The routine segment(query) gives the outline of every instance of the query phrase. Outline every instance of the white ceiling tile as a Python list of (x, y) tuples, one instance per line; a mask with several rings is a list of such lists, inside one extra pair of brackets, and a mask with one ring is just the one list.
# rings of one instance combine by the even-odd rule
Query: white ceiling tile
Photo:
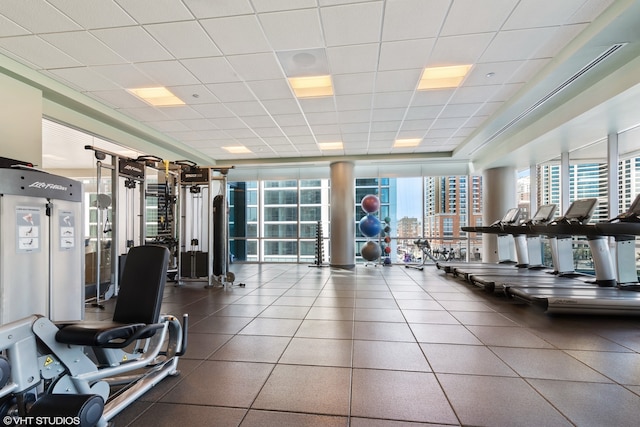
[(321, 125), (336, 124), (338, 121), (338, 117), (336, 111), (327, 112), (307, 113), (306, 116), (307, 120), (310, 125)]
[(243, 80), (247, 81), (258, 80), (266, 80), (284, 78), (284, 74), (276, 57), (271, 51), (267, 53), (263, 53), (240, 55), (228, 56), (227, 58), (230, 64)]
[(477, 116), (489, 116), (496, 112), (503, 104), (503, 102), (485, 102), (475, 114)]
[(160, 110), (168, 117), (171, 119), (178, 120), (201, 119), (203, 116), (191, 107), (187, 105), (183, 105), (181, 106), (176, 106), (156, 107)]
[(71, 68), (51, 70), (51, 74), (55, 75), (57, 78), (62, 79), (73, 87), (76, 87), (83, 91), (120, 90), (121, 86), (116, 84), (104, 76), (87, 67), (80, 67), (78, 68)]
[(328, 59), (331, 72), (332, 75), (341, 74), (360, 73), (373, 72), (377, 71), (378, 63), (378, 57), (379, 43), (371, 43), (369, 44), (362, 44), (347, 46), (330, 47), (326, 49)]
[(244, 54), (248, 53), (269, 52), (271, 48), (255, 15), (245, 15), (222, 18), (208, 19), (200, 21), (203, 27), (212, 38), (218, 47), (225, 55)]
[(215, 125), (209, 120), (200, 118), (201, 119), (183, 119), (180, 123), (184, 124), (187, 129), (194, 130), (217, 130)]
[(318, 137), (322, 135), (325, 142), (327, 140), (326, 136), (331, 136), (333, 140), (338, 140), (340, 139), (339, 135), (341, 134), (340, 126), (339, 126), (333, 122), (335, 124), (312, 124), (311, 127), (314, 134)]
[(443, 129), (431, 129), (428, 133), (426, 137), (427, 138), (448, 138), (454, 135), (456, 131), (456, 128), (445, 128)]
[(409, 108), (405, 117), (405, 120), (433, 119), (439, 116), (443, 108), (443, 105), (434, 105), (432, 106), (414, 106)]
[(387, 0), (385, 9), (384, 24), (382, 37), (383, 41), (412, 39), (417, 38), (429, 38), (437, 36), (441, 27), (451, 2), (448, 0)]
[(226, 132), (229, 136), (237, 140), (242, 138), (242, 141), (237, 141), (248, 148), (251, 144), (255, 144), (256, 141), (260, 141), (260, 145), (263, 145), (259, 138), (257, 138), (254, 132), (249, 128), (242, 128), (238, 129), (227, 129)]
[(253, 13), (253, 9), (248, 0), (217, 0), (213, 1), (209, 0), (183, 0), (184, 3), (197, 18), (208, 18), (228, 16), (245, 14), (249, 14)]
[(321, 15), (326, 44), (328, 46), (337, 46), (376, 42), (380, 41), (381, 25), (383, 4), (382, 0), (377, 2), (362, 3), (331, 7), (323, 7), (321, 10)]
[(267, 37), (274, 50), (284, 50), (305, 49), (319, 47), (324, 47), (324, 42), (322, 34), (318, 9), (310, 9), (294, 10), (279, 12), (260, 14), (258, 18)]
[(285, 135), (289, 137), (312, 137), (312, 135), (309, 126), (282, 126), (281, 128)]
[(444, 107), (440, 114), (439, 118), (453, 118), (468, 117), (473, 115), (477, 113), (480, 108), (485, 104), (480, 102), (479, 103), (457, 104), (450, 104)]
[[(371, 126), (371, 132), (386, 132), (397, 131), (400, 127), (402, 123), (402, 117), (398, 114), (394, 117), (398, 118), (395, 120), (383, 120), (379, 117), (378, 120), (373, 119)], [(385, 115), (383, 118), (385, 119), (389, 117)]]
[(316, 5), (316, 0), (296, 0), (294, 3), (289, 0), (251, 0), (256, 12), (260, 13), (278, 11), (289, 10), (293, 8), (293, 7), (302, 9), (303, 8), (315, 8), (317, 4)]
[(115, 64), (127, 62), (125, 59), (118, 55), (112, 50), (90, 33), (85, 31), (78, 31), (74, 32), (57, 33), (43, 34), (41, 37), (49, 43), (66, 53), (81, 63), (87, 65), (98, 65)]
[(251, 101), (255, 100), (255, 97), (245, 83), (239, 82), (228, 83), (209, 84), (205, 86), (222, 102), (228, 102)]
[(226, 102), (225, 105), (228, 108), (238, 116), (242, 117), (246, 115), (249, 116), (260, 115), (267, 114), (264, 108), (258, 101), (244, 101), (240, 102)]
[(243, 116), (242, 118), (246, 125), (252, 128), (277, 127), (277, 125), (274, 121), (271, 116), (267, 115), (256, 115), (252, 116)]
[(265, 139), (270, 138), (284, 138), (284, 134), (280, 128), (268, 127), (264, 127), (266, 128), (256, 128), (252, 129), (256, 132), (256, 134)]
[[(114, 0), (129, 14), (140, 24), (145, 24), (171, 21), (192, 20), (193, 16), (182, 2), (178, 2), (173, 0)], [(107, 3), (101, 0), (97, 2)]]
[(556, 28), (537, 28), (532, 29), (501, 31), (496, 36), (480, 59), (481, 62), (499, 62), (513, 60), (520, 60), (531, 59), (542, 44), (545, 44), (554, 34)]
[(542, 70), (551, 60), (550, 58), (543, 58), (541, 59), (537, 59), (525, 61), (524, 63), (514, 74), (506, 83), (523, 83), (527, 82)]
[(211, 104), (207, 104), (193, 105), (193, 108), (200, 113), (203, 117), (208, 118), (223, 118), (234, 117), (234, 114), (222, 104), (218, 103)]
[(403, 92), (383, 92), (375, 94), (374, 99), (373, 108), (396, 108), (400, 107), (405, 109), (414, 93), (413, 91), (405, 91)]
[(292, 145), (288, 138), (287, 138), (283, 136), (279, 137), (266, 137), (261, 139), (267, 144), (271, 146), (288, 146)]
[(291, 114), (300, 112), (300, 108), (296, 100), (292, 99), (282, 99), (278, 100), (267, 100), (263, 101), (263, 104), (269, 113), (273, 115), (280, 114)]
[(171, 22), (149, 25), (143, 27), (177, 59), (194, 58), (213, 56), (220, 56), (221, 52), (215, 45), (209, 36), (196, 21), (187, 21), (183, 22)]
[(29, 34), (29, 31), (4, 16), (0, 14), (0, 37), (5, 37), (14, 36), (25, 35)]
[(166, 86), (193, 85), (198, 83), (198, 79), (192, 74), (177, 60), (171, 61), (145, 62), (137, 63), (135, 67), (151, 77), (161, 85)]
[(76, 22), (86, 29), (91, 29), (113, 27), (120, 27), (130, 25), (135, 25), (136, 23), (124, 10), (112, 1), (94, 0), (74, 1), (62, 0), (47, 0)]
[(204, 85), (189, 85), (171, 86), (166, 86), (170, 91), (190, 105), (205, 104), (215, 103), (219, 102), (218, 98), (213, 95)]
[(464, 125), (464, 127), (475, 127), (480, 125), (484, 122), (485, 122), (488, 117), (489, 116), (483, 116), (478, 114), (478, 115), (469, 118), (467, 122)]
[(474, 64), (481, 56), (493, 38), (493, 34), (488, 33), (482, 34), (475, 34), (445, 37), (439, 38), (435, 45), (432, 55), (429, 60), (428, 65), (433, 66), (468, 64)]
[(120, 89), (118, 90), (96, 91), (87, 93), (91, 96), (97, 99), (119, 108), (138, 108), (149, 107), (146, 103), (137, 97), (125, 90)]
[(147, 122), (148, 125), (159, 131), (163, 132), (182, 131), (186, 131), (189, 129), (182, 121), (174, 120), (162, 120), (164, 121), (151, 122)]
[(381, 132), (371, 132), (369, 137), (369, 141), (374, 142), (374, 141), (389, 142), (393, 142), (397, 134), (398, 133), (396, 131), (390, 132), (379, 131)]
[(372, 0), (319, 0), (319, 5), (322, 6), (330, 6), (341, 5), (371, 1)]
[(350, 111), (339, 111), (339, 121), (341, 124), (352, 123), (369, 123), (371, 119), (371, 114), (372, 116), (371, 110), (354, 110)]
[[(503, 84), (509, 81), (514, 75), (523, 65), (527, 61), (509, 61), (505, 62), (496, 62), (475, 64), (464, 81), (464, 86), (478, 86), (490, 84)], [(493, 75), (488, 76), (489, 72)]]
[(431, 125), (431, 129), (457, 129), (465, 124), (467, 117), (449, 118), (445, 118), (441, 117), (436, 119), (434, 123)]
[(423, 68), (427, 63), (430, 57), (434, 45), (435, 39), (419, 39), (412, 40), (385, 42), (381, 45), (379, 66), (378, 69), (382, 71), (387, 70), (397, 70), (409, 68)]
[(412, 101), (412, 106), (435, 106), (444, 105), (448, 103), (455, 91), (454, 89), (443, 89), (439, 90), (416, 91), (416, 92)]
[(480, 2), (476, 0), (457, 0), (453, 2), (442, 29), (441, 36), (445, 36), (478, 33), (497, 32), (502, 26), (505, 21), (520, 0), (484, 0)]
[(285, 99), (290, 98), (292, 99), (293, 95), (289, 85), (285, 79), (279, 79), (275, 80), (252, 81), (246, 83), (247, 85), (253, 92), (258, 99), (264, 100)]
[(33, 64), (40, 68), (48, 69), (80, 66), (83, 64), (70, 56), (38, 37), (29, 35), (30, 36), (18, 36), (14, 37), (0, 38), (0, 47)]
[(369, 134), (367, 133), (355, 133), (351, 134), (344, 134), (343, 137), (343, 143), (348, 144), (367, 142)]
[(224, 117), (220, 118), (212, 118), (210, 119), (218, 128), (222, 130), (237, 129), (242, 129), (248, 127), (239, 118), (235, 117)]
[(338, 110), (341, 111), (358, 110), (367, 109), (372, 107), (373, 95), (371, 94), (361, 94), (357, 95), (346, 95), (336, 96), (335, 99), (336, 105)]
[(334, 91), (336, 96), (356, 94), (367, 94), (371, 92), (373, 88), (376, 75), (373, 73), (357, 73), (355, 74), (346, 74), (333, 76)]
[(570, 16), (577, 12), (584, 3), (584, 0), (565, 0), (561, 1), (551, 0), (521, 0), (504, 25), (505, 30), (526, 28), (545, 27), (563, 25)]
[(523, 83), (518, 83), (516, 84), (506, 84), (501, 86), (491, 99), (486, 101), (506, 101), (515, 95), (524, 85)]
[(140, 27), (123, 27), (121, 28), (93, 30), (92, 33), (99, 39), (119, 55), (131, 62), (144, 61), (155, 61), (173, 59), (171, 55), (155, 40), (145, 31)]
[(143, 73), (134, 66), (129, 64), (124, 64), (120, 65), (108, 65), (89, 67), (92, 70), (123, 88), (133, 88), (158, 85), (157, 82), (149, 76)]
[(11, 1), (0, 1), (0, 16), (4, 16), (17, 24), (33, 33), (45, 33), (81, 30), (82, 28), (71, 19), (55, 8), (49, 3), (42, 1), (34, 1), (15, 0)]
[(299, 101), (303, 111), (306, 113), (322, 112), (331, 111), (335, 111), (335, 103), (333, 97), (320, 97), (322, 98), (301, 99)]
[(411, 69), (407, 70), (386, 71), (377, 73), (375, 88), (376, 92), (388, 92), (411, 91), (415, 90), (418, 84), (422, 71), (421, 69)]
[(273, 115), (273, 118), (278, 125), (282, 127), (301, 126), (306, 126), (307, 123), (304, 116), (301, 114), (281, 114), (277, 115)]
[(612, 4), (615, 0), (587, 0), (579, 10), (574, 14), (568, 18), (568, 23), (575, 23), (590, 22), (598, 16)]
[(369, 122), (362, 123), (341, 123), (339, 127), (342, 134), (361, 133), (365, 133), (369, 131)]
[[(400, 130), (402, 132), (407, 132), (411, 133), (411, 137), (414, 138), (421, 137), (431, 126), (435, 122), (431, 119), (424, 119), (422, 120), (407, 120), (403, 121)], [(404, 135), (400, 138), (408, 138), (409, 136)]]
[(554, 57), (572, 40), (588, 26), (587, 24), (574, 24), (572, 25), (568, 25), (557, 27), (555, 34), (547, 40), (547, 42), (541, 44), (535, 55), (537, 57)]
[[(200, 82), (205, 84), (212, 83), (240, 82), (236, 74), (225, 58), (221, 57), (207, 57), (203, 58), (186, 59), (181, 61), (183, 65), (200, 80)], [(211, 89), (215, 93), (215, 90)]]
[(487, 86), (460, 87), (452, 98), (450, 103), (456, 104), (460, 104), (481, 103), (487, 101), (494, 100), (492, 99), (502, 87), (499, 85), (485, 85)]

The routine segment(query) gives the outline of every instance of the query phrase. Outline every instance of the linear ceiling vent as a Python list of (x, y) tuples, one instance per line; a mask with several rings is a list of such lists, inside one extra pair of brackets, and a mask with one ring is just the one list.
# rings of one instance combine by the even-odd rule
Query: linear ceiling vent
[(628, 43), (619, 43), (613, 45), (607, 49), (566, 80), (510, 121), (489, 137), (478, 147), (471, 153), (477, 151), (496, 138), (550, 99), (559, 93), (589, 71), (604, 61)]

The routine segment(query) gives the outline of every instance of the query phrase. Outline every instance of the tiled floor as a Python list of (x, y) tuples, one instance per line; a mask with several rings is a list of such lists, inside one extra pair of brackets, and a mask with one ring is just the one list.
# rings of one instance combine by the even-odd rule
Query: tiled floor
[(484, 292), (445, 275), (433, 267), (420, 271), (396, 267), (359, 267), (351, 271), (295, 265), (265, 264), (233, 264), (231, 269), (244, 287), (206, 289), (194, 283), (179, 287), (167, 283), (163, 310), (176, 315), (190, 313), (189, 351), (180, 361), (181, 376), (167, 378), (115, 418), (117, 427), (132, 426), (352, 426), (357, 427), (439, 425), (492, 426), (637, 426), (640, 419), (640, 317), (551, 317), (526, 306)]

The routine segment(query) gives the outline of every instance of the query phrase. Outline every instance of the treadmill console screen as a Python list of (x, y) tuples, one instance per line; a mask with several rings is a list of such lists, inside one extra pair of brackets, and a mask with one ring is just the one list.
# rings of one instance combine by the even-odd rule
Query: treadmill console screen
[(618, 218), (627, 218), (636, 217), (640, 216), (640, 194), (638, 194), (627, 211), (618, 216)]
[(564, 219), (571, 221), (575, 221), (584, 222), (590, 219), (592, 215), (595, 210), (597, 203), (597, 198), (592, 198), (590, 199), (582, 199), (574, 201), (570, 206), (565, 214)]
[(501, 222), (504, 224), (512, 224), (516, 222), (519, 217), (520, 213), (520, 208), (511, 208), (513, 209), (509, 209), (502, 219)]
[(546, 223), (550, 221), (555, 213), (556, 209), (556, 204), (549, 204), (540, 206), (535, 214), (531, 219), (531, 222), (536, 223)]

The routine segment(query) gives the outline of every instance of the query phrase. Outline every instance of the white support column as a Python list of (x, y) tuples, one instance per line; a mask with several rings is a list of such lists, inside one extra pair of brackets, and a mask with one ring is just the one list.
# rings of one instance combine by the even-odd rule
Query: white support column
[[(513, 208), (517, 206), (516, 187), (517, 180), (515, 168), (511, 167), (502, 167), (485, 170), (483, 174), (483, 225), (488, 225), (502, 218), (509, 208)], [(498, 244), (496, 235), (484, 233), (482, 238), (483, 242), (483, 260), (490, 262), (498, 262)]]
[(564, 215), (570, 204), (571, 194), (570, 195), (569, 164), (569, 153), (564, 151), (561, 155), (560, 176), (560, 209), (561, 215)]
[(354, 164), (351, 162), (336, 162), (330, 164), (331, 192), (330, 257), (330, 265), (334, 267), (343, 268), (355, 268), (355, 193)]
[(608, 135), (607, 150), (607, 154), (608, 174), (607, 178), (608, 212), (608, 216), (612, 218), (618, 215), (620, 211), (618, 189), (619, 174), (618, 163), (619, 156), (618, 133), (613, 133)]

